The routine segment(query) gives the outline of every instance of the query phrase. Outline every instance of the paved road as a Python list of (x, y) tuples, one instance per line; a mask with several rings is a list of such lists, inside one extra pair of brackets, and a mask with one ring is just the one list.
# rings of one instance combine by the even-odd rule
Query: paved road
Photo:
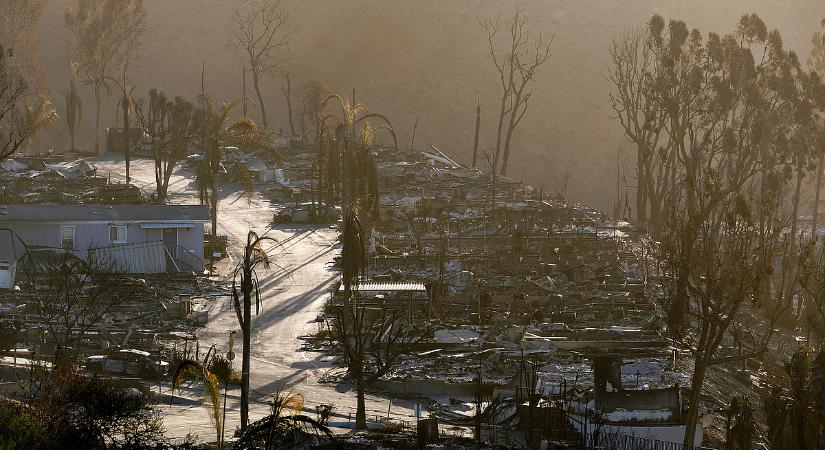
[[(328, 297), (328, 290), (335, 281), (338, 272), (331, 267), (334, 255), (338, 254), (337, 230), (323, 226), (280, 226), (270, 230), (270, 222), (277, 208), (257, 194), (248, 200), (233, 184), (225, 184), (222, 190), (219, 205), (219, 233), (229, 235), (232, 262), (239, 260), (249, 229), (275, 238), (279, 243), (267, 245), (274, 266), (269, 270), (260, 270), (259, 275), (263, 303), (261, 313), (253, 317), (253, 339), (250, 381), (252, 389), (251, 419), (255, 420), (268, 412), (266, 401), (279, 390), (303, 394), (306, 411), (320, 403), (334, 403), (340, 416), (354, 415), (355, 393), (344, 386), (318, 382), (319, 378), (332, 367), (328, 359), (319, 353), (303, 351), (299, 336), (317, 332), (319, 326), (314, 320)], [(191, 432), (208, 439), (215, 435), (207, 410), (200, 401), (163, 407), (169, 437), (182, 437)], [(209, 324), (197, 333), (203, 349), (215, 343), (219, 351), (225, 351), (229, 332), (239, 328), (230, 298), (221, 298), (212, 305)], [(170, 198), (173, 203), (197, 203), (197, 193), (189, 171), (182, 169), (175, 173), (170, 183)], [(133, 182), (147, 192), (154, 191), (154, 174), (151, 160), (135, 160), (130, 169)], [(109, 157), (97, 163), (100, 175), (111, 174), (113, 182), (123, 179), (123, 163), (115, 157)], [(227, 431), (233, 430), (239, 422), (239, 391), (231, 389), (227, 403)], [(386, 415), (390, 400), (381, 397), (367, 396), (368, 415)], [(411, 403), (393, 400), (391, 408), (392, 416), (397, 419), (412, 420)], [(236, 354), (241, 355), (241, 338), (236, 334)], [(228, 276), (233, 264), (228, 264), (222, 276)], [(240, 365), (240, 356), (234, 363)]]

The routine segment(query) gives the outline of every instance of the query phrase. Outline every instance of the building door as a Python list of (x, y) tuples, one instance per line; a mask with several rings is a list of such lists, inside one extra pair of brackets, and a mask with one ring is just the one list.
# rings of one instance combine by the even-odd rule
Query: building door
[(176, 259), (178, 255), (176, 255), (178, 243), (178, 232), (177, 228), (163, 228), (163, 238), (164, 244), (169, 254), (172, 258)]

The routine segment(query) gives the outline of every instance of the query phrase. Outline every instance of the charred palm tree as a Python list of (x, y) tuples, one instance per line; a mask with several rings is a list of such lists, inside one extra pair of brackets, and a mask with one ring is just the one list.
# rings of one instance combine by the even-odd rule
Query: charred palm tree
[(265, 236), (260, 236), (250, 230), (247, 237), (247, 242), (244, 250), (243, 259), (239, 262), (234, 271), (233, 278), (232, 293), (235, 311), (242, 331), (243, 343), (241, 393), (241, 430), (245, 429), (248, 423), (249, 387), (249, 381), (251, 350), (251, 318), (252, 300), (254, 295), (256, 315), (260, 312), (261, 300), (257, 272), (258, 266), (269, 270), (271, 263), (263, 244), (267, 242), (277, 243), (276, 239)]
[[(389, 133), (393, 141), (393, 146), (397, 149), (397, 137), (388, 118), (382, 114), (369, 112), (367, 106), (362, 103), (355, 103), (334, 94), (327, 97), (321, 104), (321, 111), (331, 102), (340, 106), (340, 118), (335, 129), (335, 143), (328, 156), (327, 170), (328, 176), (328, 190), (334, 182), (338, 182), (345, 207), (350, 207), (357, 202), (367, 205), (364, 209), (371, 215), (377, 208), (377, 172), (371, 153), (371, 149), (378, 134), (382, 132)], [(359, 188), (359, 184), (371, 185), (370, 176), (374, 177), (375, 190), (372, 194), (376, 203), (375, 207), (371, 206), (367, 195), (361, 196), (356, 194), (365, 190)]]
[(249, 148), (272, 148), (269, 144), (271, 133), (267, 130), (258, 126), (248, 118), (232, 119), (232, 112), (241, 102), (237, 99), (225, 101), (218, 105), (210, 97), (203, 97), (203, 123), (204, 131), (201, 137), (205, 142), (200, 143), (205, 150), (205, 154), (197, 171), (197, 179), (200, 202), (209, 204), (212, 226), (211, 235), (214, 242), (217, 237), (217, 219), (218, 187), (221, 171), (221, 154), (225, 144), (239, 144)]

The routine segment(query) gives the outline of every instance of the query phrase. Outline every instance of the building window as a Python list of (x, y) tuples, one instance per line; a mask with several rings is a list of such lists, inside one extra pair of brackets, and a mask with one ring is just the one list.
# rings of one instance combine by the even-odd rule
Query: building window
[(127, 226), (123, 225), (112, 225), (110, 228), (110, 242), (114, 244), (123, 244), (127, 243)]
[(75, 250), (75, 227), (70, 225), (68, 226), (61, 226), (61, 247), (68, 250)]

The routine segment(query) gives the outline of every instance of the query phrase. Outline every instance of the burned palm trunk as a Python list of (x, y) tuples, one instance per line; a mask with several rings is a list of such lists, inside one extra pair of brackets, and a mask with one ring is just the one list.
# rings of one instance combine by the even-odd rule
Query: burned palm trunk
[(251, 299), (253, 287), (252, 280), (252, 269), (245, 267), (243, 271), (243, 277), (241, 286), (243, 297), (243, 322), (241, 322), (243, 338), (242, 370), (241, 391), (241, 429), (247, 428), (249, 417), (249, 399), (251, 347)]
[[(249, 405), (251, 350), (251, 311), (253, 296), (256, 304), (256, 315), (260, 310), (260, 298), (256, 270), (258, 266), (269, 267), (269, 258), (262, 244), (266, 242), (276, 242), (273, 238), (257, 235), (254, 231), (249, 231), (243, 259), (235, 269), (232, 286), (233, 301), (236, 314), (243, 336), (241, 395), (241, 430), (245, 429), (249, 422)], [(237, 291), (240, 284), (240, 292)]]

